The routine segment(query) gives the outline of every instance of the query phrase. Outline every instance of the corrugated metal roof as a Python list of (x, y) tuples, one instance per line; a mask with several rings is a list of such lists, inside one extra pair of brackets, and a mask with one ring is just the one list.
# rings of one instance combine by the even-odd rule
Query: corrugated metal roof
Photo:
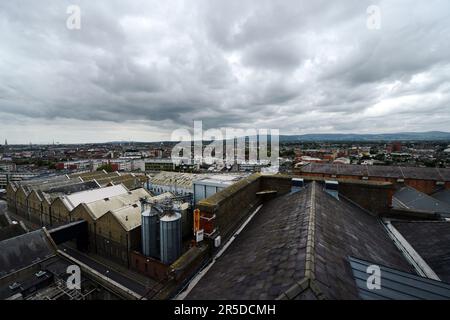
[[(366, 261), (351, 257), (348, 257), (349, 261), (361, 299), (370, 300), (445, 300), (450, 299), (450, 284), (418, 276)], [(372, 274), (367, 272), (367, 268), (372, 265), (376, 265), (380, 267), (381, 275), (380, 289), (373, 289), (371, 290), (367, 288), (367, 281)]]
[(122, 185), (116, 185), (109, 187), (103, 188), (86, 191), (75, 193), (74, 194), (61, 197), (63, 202), (70, 211), (72, 210), (81, 203), (90, 203), (102, 199), (108, 198), (119, 195), (128, 193), (128, 190)]
[(103, 198), (99, 200), (86, 204), (86, 206), (90, 212), (94, 221), (102, 216), (107, 212), (111, 210), (115, 210), (134, 203), (138, 202), (140, 198), (146, 197), (150, 198), (151, 196), (145, 189), (141, 188), (129, 192), (125, 194), (121, 194), (113, 197), (107, 198)]
[(188, 189), (193, 187), (193, 181), (208, 177), (208, 175), (202, 174), (182, 173), (172, 172), (165, 172), (163, 171), (150, 178), (151, 184), (156, 185), (162, 185), (166, 186), (168, 185), (173, 186), (171, 185), (176, 185), (180, 187)]
[(136, 203), (136, 204), (129, 205), (116, 210), (110, 212), (118, 221), (127, 232), (141, 225), (141, 209), (140, 205)]

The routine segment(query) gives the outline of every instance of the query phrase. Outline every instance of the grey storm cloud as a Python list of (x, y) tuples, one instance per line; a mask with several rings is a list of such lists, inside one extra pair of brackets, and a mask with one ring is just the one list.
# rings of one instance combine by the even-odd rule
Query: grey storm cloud
[[(56, 136), (68, 142), (98, 141), (119, 139), (152, 140), (168, 137), (173, 129), (191, 127), (194, 120), (202, 120), (204, 128), (236, 127), (241, 128), (279, 128), (283, 134), (326, 132), (376, 132), (448, 130), (450, 119), (450, 22), (449, 18), (450, 4), (447, 0), (416, 3), (409, 1), (325, 1), (282, 0), (174, 1), (115, 0), (23, 1), (0, 2), (0, 131), (0, 137), (22, 143), (31, 140), (47, 142)], [(81, 11), (81, 30), (69, 30), (66, 26), (68, 5), (78, 5)], [(379, 6), (381, 19), (380, 30), (371, 30), (366, 26), (369, 5)]]

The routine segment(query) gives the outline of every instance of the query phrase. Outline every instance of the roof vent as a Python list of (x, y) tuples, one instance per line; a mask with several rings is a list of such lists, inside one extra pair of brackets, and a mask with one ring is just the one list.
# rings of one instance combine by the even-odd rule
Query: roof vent
[(19, 288), (21, 286), (20, 283), (16, 282), (15, 282), (11, 284), (10, 283), (9, 288), (10, 290), (14, 290)]
[(304, 186), (304, 179), (300, 178), (292, 178), (291, 183), (291, 194), (300, 191)]
[(338, 200), (339, 200), (339, 196), (338, 189), (339, 185), (338, 181), (325, 180), (325, 192), (326, 192)]
[(35, 276), (39, 278), (43, 277), (46, 273), (47, 272), (40, 270), (42, 271), (40, 271), (36, 273), (35, 272)]

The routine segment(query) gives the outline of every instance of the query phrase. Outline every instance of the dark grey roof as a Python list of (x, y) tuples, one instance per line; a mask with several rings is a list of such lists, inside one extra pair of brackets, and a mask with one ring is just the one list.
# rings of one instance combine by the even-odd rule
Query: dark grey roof
[(379, 219), (365, 212), (342, 199), (337, 200), (325, 192), (319, 187), (316, 193), (316, 240), (315, 244), (316, 274), (317, 284), (328, 299), (357, 299), (358, 295), (347, 259), (348, 256), (354, 256), (408, 272), (415, 272), (389, 237)]
[(431, 212), (444, 213), (450, 214), (450, 204), (445, 203), (415, 189), (406, 185), (394, 194), (392, 203), (394, 207), (415, 210)]
[(302, 280), (305, 269), (305, 254), (311, 187), (300, 192), (276, 198), (263, 207), (219, 259), (189, 295), (188, 299), (274, 299), (291, 286), (294, 280)]
[(37, 230), (16, 237), (4, 240), (0, 242), (0, 278), (14, 272), (55, 255), (55, 251), (46, 234), (43, 230)]
[(300, 168), (301, 172), (310, 173), (322, 173), (340, 175), (369, 176), (370, 177), (383, 177), (409, 179), (417, 179), (441, 181), (450, 181), (450, 168), (431, 168), (411, 167), (389, 166), (353, 165), (334, 164), (310, 163)]
[(97, 189), (99, 188), (99, 185), (94, 181), (88, 181), (86, 182), (85, 182), (73, 184), (57, 187), (47, 190), (45, 192), (50, 194), (52, 193), (56, 193), (69, 194), (88, 190)]
[(419, 222), (393, 221), (392, 223), (395, 227), (416, 251), (442, 280), (450, 283), (450, 222), (439, 221), (427, 222), (417, 221)]
[(5, 227), (0, 228), (0, 241), (18, 236), (23, 234), (27, 232), (26, 231), (21, 224), (17, 223), (18, 224), (12, 224)]
[[(349, 260), (354, 277), (355, 282), (358, 288), (359, 294), (362, 299), (373, 300), (437, 300), (450, 299), (450, 286), (449, 284), (393, 269), (376, 263), (350, 257)], [(375, 264), (380, 268), (380, 289), (368, 289), (367, 283), (372, 273), (367, 271), (368, 267)]]
[[(372, 216), (344, 200), (338, 200), (323, 191), (323, 185), (313, 182), (300, 192), (284, 195), (272, 200), (261, 209), (187, 296), (187, 299), (274, 299), (282, 296), (292, 299), (328, 298), (333, 299), (359, 299), (358, 292), (346, 256), (358, 256), (408, 272), (414, 271), (390, 239), (378, 218)], [(307, 246), (308, 235), (310, 240), (308, 251)]]
[(450, 191), (449, 189), (445, 189), (432, 194), (431, 196), (436, 199), (442, 202), (444, 202), (450, 205)]
[(9, 226), (9, 221), (5, 214), (0, 214), (0, 228)]

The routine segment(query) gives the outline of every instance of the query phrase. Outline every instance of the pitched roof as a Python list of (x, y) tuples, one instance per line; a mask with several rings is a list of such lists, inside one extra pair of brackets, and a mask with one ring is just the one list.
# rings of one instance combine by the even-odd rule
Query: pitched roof
[(430, 168), (412, 167), (390, 166), (355, 165), (339, 164), (332, 164), (310, 163), (299, 168), (301, 172), (308, 173), (322, 173), (340, 175), (349, 175), (375, 177), (383, 177), (407, 179), (417, 179), (441, 181), (450, 181), (450, 168)]
[(446, 213), (450, 214), (450, 205), (415, 189), (406, 185), (394, 194), (392, 203), (394, 207), (415, 210), (431, 212)]
[(432, 194), (431, 196), (436, 199), (442, 202), (444, 202), (450, 205), (450, 189), (445, 189)]
[(321, 184), (313, 182), (301, 191), (281, 196), (267, 203), (261, 209), (187, 296), (188, 299), (273, 299), (281, 297), (304, 298), (358, 299), (358, 293), (347, 257), (351, 255), (363, 258), (408, 272), (414, 271), (390, 239), (379, 219), (367, 213), (344, 200), (338, 200), (326, 193)]
[(0, 241), (1, 241), (18, 236), (23, 234), (27, 232), (23, 225), (20, 223), (18, 223), (17, 222), (1, 228), (0, 229)]
[(380, 265), (376, 265), (380, 268), (380, 288), (369, 290), (367, 284), (369, 277), (373, 274), (367, 272), (368, 268), (373, 265), (373, 262), (353, 258), (349, 257), (351, 267), (359, 292), (361, 298), (367, 300), (450, 300), (450, 284), (408, 273), (403, 272)]
[(138, 202), (140, 198), (146, 197), (150, 198), (151, 196), (145, 189), (141, 188), (134, 190), (130, 191), (125, 194), (122, 194), (115, 196), (107, 198), (103, 198), (94, 202), (86, 203), (85, 206), (92, 217), (95, 220), (99, 218), (107, 212), (113, 210)]
[(182, 173), (174, 172), (170, 172), (162, 171), (149, 179), (150, 183), (156, 185), (175, 185), (178, 187), (185, 188), (190, 189), (188, 188), (193, 188), (193, 182), (200, 179), (205, 178), (209, 175), (205, 174)]
[(76, 193), (69, 195), (62, 196), (61, 199), (70, 212), (77, 206), (81, 203), (90, 203), (98, 200), (112, 197), (123, 194), (127, 194), (128, 190), (122, 185), (117, 185), (108, 187), (90, 190)]
[(112, 214), (127, 232), (132, 230), (137, 227), (141, 226), (141, 208), (139, 204), (135, 203), (135, 204), (130, 205), (108, 212)]
[(395, 227), (414, 249), (418, 253), (440, 278), (443, 281), (450, 283), (450, 222), (446, 221), (432, 221), (428, 222), (422, 221), (416, 221), (412, 222), (404, 221), (393, 221), (392, 223)]
[(44, 230), (41, 229), (12, 238), (7, 239), (0, 242), (0, 278), (14, 272), (38, 262), (42, 261), (56, 254), (55, 249), (48, 238)]

